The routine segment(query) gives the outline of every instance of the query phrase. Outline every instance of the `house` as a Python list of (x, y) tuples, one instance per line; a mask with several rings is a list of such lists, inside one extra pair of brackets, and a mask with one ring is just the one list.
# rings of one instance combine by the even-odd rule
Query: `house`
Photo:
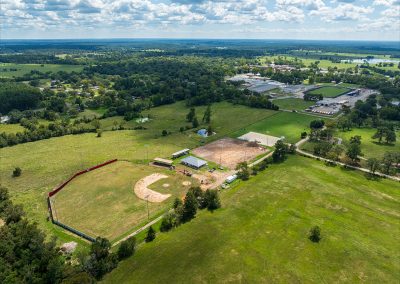
[(195, 169), (199, 169), (204, 166), (207, 165), (207, 162), (201, 159), (197, 158), (193, 156), (189, 156), (181, 160), (181, 164), (182, 164)]
[(190, 149), (184, 149), (179, 151), (178, 151), (172, 154), (172, 158), (175, 159), (182, 156), (187, 155), (189, 153)]
[(0, 119), (0, 123), (6, 123), (10, 121), (10, 117), (8, 116), (1, 116)]

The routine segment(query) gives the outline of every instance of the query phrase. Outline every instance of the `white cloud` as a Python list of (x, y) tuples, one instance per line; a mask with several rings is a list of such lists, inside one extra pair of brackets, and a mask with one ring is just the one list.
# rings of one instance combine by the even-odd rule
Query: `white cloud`
[(328, 22), (336, 21), (351, 20), (362, 20), (366, 19), (366, 15), (373, 13), (374, 9), (370, 7), (357, 6), (352, 4), (347, 3), (345, 4), (340, 4), (335, 7), (329, 7), (327, 6), (315, 11), (311, 11), (310, 14), (312, 16), (317, 16), (321, 18), (321, 20)]

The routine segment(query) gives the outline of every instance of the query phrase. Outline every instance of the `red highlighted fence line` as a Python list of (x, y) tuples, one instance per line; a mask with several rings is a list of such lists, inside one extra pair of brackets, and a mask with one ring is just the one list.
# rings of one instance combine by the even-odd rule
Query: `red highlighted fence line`
[(102, 167), (108, 165), (117, 161), (119, 159), (114, 159), (92, 167), (85, 170), (80, 171), (76, 173), (71, 177), (60, 185), (48, 193), (48, 197), (51, 197), (57, 193), (62, 189), (70, 182), (75, 178), (83, 174), (87, 173), (91, 171)]

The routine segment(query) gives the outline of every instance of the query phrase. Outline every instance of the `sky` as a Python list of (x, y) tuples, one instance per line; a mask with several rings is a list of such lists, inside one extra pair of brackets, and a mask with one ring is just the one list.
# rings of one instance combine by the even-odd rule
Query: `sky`
[(17, 39), (114, 38), (220, 38), (265, 39), (295, 39), (400, 41), (400, 0), (235, 0), (218, 0), (214, 1), (202, 0), (25, 0), (1, 0), (0, 13), (0, 39), (12, 38)]

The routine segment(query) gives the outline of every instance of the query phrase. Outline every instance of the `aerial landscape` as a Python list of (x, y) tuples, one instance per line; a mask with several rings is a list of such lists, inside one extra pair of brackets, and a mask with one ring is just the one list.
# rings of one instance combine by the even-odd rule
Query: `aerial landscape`
[(281, 0), (269, 1), (103, 0), (89, 1), (73, 0), (13, 1), (5, 0), (0, 12), (0, 283), (400, 283), (400, 8), (398, 0), (323, 1)]

